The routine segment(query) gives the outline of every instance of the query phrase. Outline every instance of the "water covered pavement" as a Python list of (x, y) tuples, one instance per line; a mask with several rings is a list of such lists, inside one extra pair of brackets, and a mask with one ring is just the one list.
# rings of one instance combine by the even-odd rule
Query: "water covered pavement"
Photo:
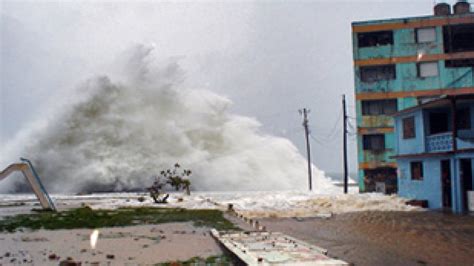
[(337, 258), (359, 265), (474, 265), (474, 216), (462, 216), (436, 212), (376, 212), (359, 212), (340, 214), (336, 215), (329, 219), (307, 218), (300, 219), (286, 218), (267, 218), (260, 221), (270, 230), (282, 232), (328, 249), (328, 255)]

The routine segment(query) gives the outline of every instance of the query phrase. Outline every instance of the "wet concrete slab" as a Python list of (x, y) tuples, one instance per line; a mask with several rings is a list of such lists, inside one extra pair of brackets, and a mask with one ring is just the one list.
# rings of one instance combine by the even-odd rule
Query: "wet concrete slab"
[(340, 265), (350, 265), (343, 261), (334, 259), (327, 256), (327, 250), (292, 237), (279, 232), (254, 231), (234, 232), (220, 232), (212, 229), (211, 233), (218, 241), (243, 262), (248, 265)]

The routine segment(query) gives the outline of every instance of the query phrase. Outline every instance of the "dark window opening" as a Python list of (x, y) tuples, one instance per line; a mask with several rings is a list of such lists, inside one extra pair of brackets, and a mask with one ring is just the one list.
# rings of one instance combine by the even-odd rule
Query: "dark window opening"
[(469, 200), (468, 199), (468, 191), (472, 191), (473, 190), (472, 165), (471, 159), (461, 159), (460, 162), (460, 176), (461, 190), (463, 209), (467, 210), (469, 205), (468, 204)]
[(456, 125), (458, 129), (469, 129), (471, 128), (471, 124), (470, 109), (468, 108), (464, 108), (462, 109), (458, 109), (456, 112)]
[(384, 134), (375, 134), (373, 135), (364, 135), (363, 138), (363, 146), (364, 150), (370, 150), (377, 151), (384, 150), (385, 148), (385, 138)]
[(415, 120), (413, 116), (405, 118), (401, 121), (403, 121), (403, 139), (407, 139), (414, 138), (416, 137), (415, 124)]
[(469, 51), (474, 51), (474, 24), (462, 24), (458, 25), (449, 25), (443, 27), (443, 31), (444, 49), (446, 53), (460, 52)]
[(372, 192), (377, 191), (377, 183), (381, 183), (384, 184), (386, 194), (391, 194), (397, 192), (397, 178), (396, 169), (392, 168), (378, 168), (374, 169), (368, 169), (364, 170), (364, 178), (365, 192)]
[(383, 80), (391, 80), (396, 79), (396, 70), (395, 65), (380, 65), (378, 66), (374, 66), (360, 67), (360, 77), (362, 82), (373, 82)]
[(435, 134), (447, 132), (449, 131), (449, 124), (448, 113), (445, 112), (441, 113), (434, 112), (429, 114), (429, 124), (430, 122), (429, 133), (431, 134)]
[(362, 115), (389, 115), (394, 113), (397, 112), (397, 100), (395, 99), (392, 99), (388, 100), (365, 100), (361, 102), (362, 106)]
[(446, 60), (445, 63), (445, 67), (451, 68), (466, 67), (474, 67), (474, 59), (462, 59), (458, 60)]
[(423, 163), (420, 161), (416, 161), (418, 162), (412, 162), (410, 163), (411, 173), (411, 179), (414, 180), (423, 180)]
[(375, 32), (358, 33), (358, 48), (365, 47), (380, 46), (385, 45), (389, 45), (393, 44), (393, 32), (391, 31), (379, 31)]

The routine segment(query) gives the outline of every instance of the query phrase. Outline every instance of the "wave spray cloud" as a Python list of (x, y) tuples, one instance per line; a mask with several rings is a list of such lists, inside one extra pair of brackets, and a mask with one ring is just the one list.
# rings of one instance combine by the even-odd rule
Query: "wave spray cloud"
[[(268, 135), (261, 132), (259, 123), (253, 118), (236, 115), (229, 112), (231, 101), (210, 91), (188, 88), (183, 85), (184, 75), (177, 61), (162, 62), (156, 58), (156, 50), (151, 46), (138, 45), (125, 53), (118, 64), (120, 69), (111, 74), (93, 78), (81, 85), (73, 102), (55, 110), (53, 117), (44, 122), (41, 128), (23, 130), (21, 136), (8, 143), (6, 152), (0, 160), (0, 165), (5, 166), (20, 156), (25, 156), (33, 161), (46, 186), (50, 191), (68, 193), (98, 191), (119, 191), (144, 188), (152, 183), (152, 176), (177, 162), (193, 171), (192, 188), (196, 190), (276, 190), (307, 189), (306, 162), (292, 143), (287, 139)], [(0, 192), (20, 191), (24, 188), (23, 179), (12, 177), (0, 183)], [(314, 188), (324, 191), (333, 186), (323, 173), (314, 167)]]

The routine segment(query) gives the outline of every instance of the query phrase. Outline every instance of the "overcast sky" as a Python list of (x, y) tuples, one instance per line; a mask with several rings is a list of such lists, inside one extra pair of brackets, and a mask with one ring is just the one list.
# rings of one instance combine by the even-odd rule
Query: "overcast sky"
[[(187, 85), (196, 88), (206, 88), (228, 97), (234, 102), (233, 111), (239, 114), (256, 117), (262, 122), (264, 132), (291, 139), (304, 154), (304, 136), (298, 109), (304, 107), (311, 109), (310, 118), (311, 132), (317, 139), (312, 141), (314, 164), (327, 172), (340, 172), (342, 168), (340, 104), (342, 94), (347, 94), (349, 112), (353, 117), (354, 109), (351, 21), (431, 15), (434, 0), (398, 1), (260, 1), (185, 2), (133, 1), (0, 1), (1, 18), (0, 22), (1, 42), (0, 74), (1, 84), (0, 113), (0, 145), (5, 144), (30, 123), (38, 119), (48, 107), (86, 78), (104, 73), (107, 63), (112, 62), (126, 49), (137, 43), (155, 44), (162, 57), (178, 57), (185, 71)], [(355, 141), (350, 137), (351, 170), (356, 170)]]

